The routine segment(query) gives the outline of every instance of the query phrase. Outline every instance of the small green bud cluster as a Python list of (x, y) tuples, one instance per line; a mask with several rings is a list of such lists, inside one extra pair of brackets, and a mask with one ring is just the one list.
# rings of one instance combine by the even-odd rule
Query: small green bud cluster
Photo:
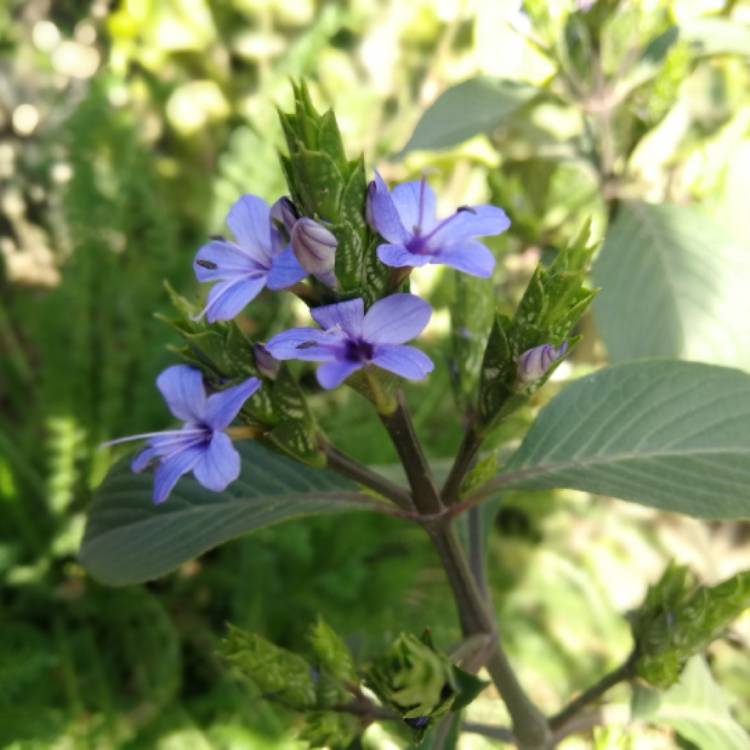
[(364, 695), (363, 685), (372, 690), (385, 707), (393, 711), (393, 719), (401, 718), (419, 739), (434, 721), (451, 711), (457, 711), (469, 704), (486, 685), (483, 681), (455, 666), (447, 657), (436, 650), (427, 632), (421, 638), (405, 633), (400, 635), (385, 654), (375, 659), (362, 677), (358, 673), (350, 652), (343, 640), (320, 618), (307, 632), (308, 651), (304, 656), (280, 647), (255, 634), (230, 626), (228, 635), (221, 643), (220, 652), (242, 678), (246, 679), (268, 700), (300, 714), (299, 739), (313, 747), (345, 748), (374, 721), (383, 718), (383, 709)]
[(444, 655), (435, 649), (427, 632), (420, 638), (408, 633), (402, 633), (384, 655), (374, 661), (366, 675), (366, 683), (385, 704), (403, 717), (407, 724), (420, 733), (425, 731), (429, 724), (451, 711), (459, 710), (471, 702), (486, 684), (474, 676), (458, 668)]
[(363, 211), (367, 194), (367, 180), (363, 158), (347, 159), (335, 116), (331, 109), (320, 115), (313, 106), (306, 84), (294, 85), (294, 112), (279, 112), (289, 156), (282, 156), (281, 161), (293, 202), (302, 215), (322, 223), (337, 241), (335, 256), (335, 277), (344, 295), (361, 296), (369, 303), (381, 296), (386, 287), (389, 274), (388, 268), (378, 261), (376, 253), (377, 237), (366, 223)]
[(635, 674), (654, 686), (663, 689), (675, 684), (689, 659), (715, 640), (740, 613), (750, 605), (750, 572), (742, 572), (713, 587), (698, 585), (686, 567), (672, 564), (667, 569), (660, 580), (650, 588), (644, 603), (633, 619), (632, 628), (635, 641)]
[[(523, 404), (529, 396), (545, 383), (562, 359), (562, 355), (570, 352), (581, 338), (570, 334), (597, 293), (585, 287), (588, 265), (596, 246), (587, 245), (589, 229), (587, 224), (573, 243), (568, 247), (560, 251), (549, 267), (537, 267), (512, 319), (498, 313), (492, 326), (481, 369), (478, 411), (480, 433), (486, 431)], [(539, 361), (544, 361), (545, 368), (538, 367)], [(529, 362), (537, 366), (528, 367)]]

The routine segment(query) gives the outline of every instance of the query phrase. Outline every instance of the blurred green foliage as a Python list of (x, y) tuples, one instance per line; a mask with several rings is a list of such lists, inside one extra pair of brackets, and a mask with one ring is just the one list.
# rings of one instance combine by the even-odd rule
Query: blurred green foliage
[[(167, 415), (152, 384), (180, 339), (153, 314), (171, 312), (163, 280), (197, 299), (189, 261), (207, 235), (219, 231), (228, 205), (243, 191), (274, 199), (284, 188), (276, 150), (283, 142), (274, 106), (291, 106), (290, 76), (308, 78), (315, 101), (335, 108), (350, 159), (361, 151), (391, 179), (429, 171), (447, 209), (489, 198), (509, 211), (514, 227), (492, 245), (500, 260), (493, 293), (510, 316), (538, 259), (550, 259), (590, 216), (599, 239), (625, 200), (694, 204), (749, 246), (750, 103), (747, 41), (750, 12), (743, 2), (566, 2), (475, 0), (124, 0), (112, 7), (102, 0), (11, 0), (0, 5), (0, 625), (0, 748), (295, 748), (285, 717), (229, 678), (216, 653), (227, 620), (293, 648), (303, 643), (307, 626), (321, 612), (360, 659), (382, 650), (400, 631), (431, 626), (441, 647), (456, 639), (455, 618), (436, 561), (419, 531), (387, 519), (359, 516), (291, 523), (216, 550), (167, 579), (146, 586), (106, 590), (86, 578), (75, 559), (87, 504), (114, 456), (96, 448), (105, 439), (162, 427)], [(749, 566), (742, 527), (708, 527), (569, 494), (516, 495), (497, 514), (490, 544), (490, 578), (510, 650), (535, 698), (549, 712), (627, 654), (631, 640), (622, 612), (636, 607), (671, 555), (679, 555), (711, 580)], [(427, 344), (441, 366), (457, 351), (462, 368), (439, 367), (428, 383), (407, 388), (417, 427), (436, 461), (451, 455), (460, 438), (451, 396), (464, 404), (480, 364), (488, 301), (466, 310), (465, 297), (475, 291), (437, 271), (420, 274), (413, 285), (438, 307)], [(367, 463), (391, 464), (395, 456), (365, 401), (343, 389), (323, 398), (308, 381), (309, 395), (330, 438)], [(747, 618), (711, 650), (712, 663), (739, 721), (749, 726), (749, 668), (736, 652), (750, 643)], [(677, 747), (673, 734), (638, 725), (593, 736), (589, 747)], [(455, 84), (476, 76), (505, 79), (460, 89), (451, 110), (459, 127), (431, 130), (429, 105)], [(240, 323), (252, 335), (277, 330), (292, 314), (269, 294)], [(605, 357), (591, 317), (585, 317), (573, 371), (582, 373)], [(493, 436), (497, 443), (522, 435), (540, 401), (538, 396)], [(472, 709), (474, 719), (498, 722), (499, 703), (483, 696)], [(383, 747), (384, 735), (372, 731), (363, 746)], [(748, 296), (724, 315), (743, 316)], [(401, 163), (386, 160), (409, 144)], [(490, 746), (472, 736), (465, 747)]]

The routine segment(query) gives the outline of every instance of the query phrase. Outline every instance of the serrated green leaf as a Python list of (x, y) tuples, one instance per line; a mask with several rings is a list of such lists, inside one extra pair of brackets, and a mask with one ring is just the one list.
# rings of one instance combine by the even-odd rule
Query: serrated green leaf
[(479, 133), (489, 133), (535, 96), (539, 94), (539, 90), (529, 85), (512, 80), (478, 77), (470, 79), (448, 89), (428, 108), (418, 123), (412, 136), (398, 156), (401, 157), (412, 150), (441, 149), (458, 144)]
[(259, 688), (264, 698), (281, 703), (292, 708), (302, 709), (315, 707), (317, 702), (316, 690), (311, 665), (303, 658), (297, 654), (280, 647), (255, 634), (230, 625), (227, 637), (221, 641), (219, 651), (244, 677), (248, 678)]
[(643, 361), (605, 368), (568, 386), (541, 411), (517, 452), (511, 457), (505, 472), (487, 486), (535, 489), (566, 487), (615, 497), (647, 505), (703, 518), (750, 518), (750, 377), (741, 371), (696, 363), (663, 361)]
[(312, 151), (301, 145), (297, 151), (291, 154), (290, 159), (293, 177), (294, 191), (300, 198), (300, 207), (304, 215), (332, 222), (337, 222), (340, 199), (344, 188), (344, 178), (336, 164), (329, 155), (318, 151)]
[(320, 617), (308, 632), (308, 641), (319, 666), (338, 679), (350, 684), (356, 684), (358, 680), (353, 660), (349, 649), (340, 636)]
[(667, 204), (654, 205), (629, 201), (621, 206), (593, 268), (594, 281), (602, 290), (593, 306), (596, 323), (613, 362), (650, 357), (680, 358), (750, 368), (750, 340), (747, 323), (750, 318), (750, 253), (724, 229), (694, 208)]
[(495, 307), (494, 291), (492, 285), (485, 280), (462, 274), (454, 274), (454, 291), (450, 307), (451, 320), (452, 380), (459, 404), (465, 408), (472, 401), (480, 373), (483, 354), (494, 317)]
[(81, 563), (95, 579), (111, 585), (125, 585), (153, 579), (170, 572), (183, 563), (222, 543), (255, 530), (286, 520), (310, 515), (358, 510), (379, 510), (384, 506), (358, 492), (353, 483), (329, 471), (309, 468), (252, 442), (241, 442), (236, 445), (242, 459), (242, 472), (239, 479), (221, 493), (208, 492), (190, 477), (181, 479), (166, 502), (155, 507), (151, 499), (153, 478), (148, 474), (133, 474), (126, 460), (116, 465), (98, 490), (90, 510), (80, 554)]

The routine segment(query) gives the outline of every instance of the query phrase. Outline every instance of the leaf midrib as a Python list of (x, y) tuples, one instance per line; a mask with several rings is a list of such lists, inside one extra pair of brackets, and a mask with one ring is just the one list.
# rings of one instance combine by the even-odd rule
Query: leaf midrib
[[(185, 508), (168, 514), (166, 513), (156, 516), (149, 516), (90, 537), (84, 540), (85, 545), (89, 546), (102, 540), (113, 534), (118, 534), (125, 530), (130, 531), (142, 525), (165, 522), (172, 522), (177, 518), (183, 518), (206, 513), (213, 515), (218, 511), (228, 508), (236, 511), (237, 504), (246, 501), (240, 497), (230, 501), (218, 502)], [(342, 491), (318, 493), (308, 498), (302, 498), (297, 494), (273, 495), (273, 502), (312, 502), (316, 500), (336, 502), (350, 506), (357, 505), (379, 512), (389, 511), (389, 507), (382, 503), (371, 500), (361, 493)], [(113, 507), (110, 512), (117, 511)], [(255, 496), (254, 501), (260, 499)]]
[(663, 450), (651, 452), (623, 452), (591, 456), (586, 458), (574, 459), (548, 464), (539, 464), (507, 471), (485, 485), (480, 491), (482, 495), (490, 490), (505, 486), (509, 486), (528, 478), (578, 468), (619, 463), (638, 460), (648, 460), (662, 458), (677, 458), (710, 455), (750, 455), (750, 446), (743, 448), (704, 448), (685, 450)]

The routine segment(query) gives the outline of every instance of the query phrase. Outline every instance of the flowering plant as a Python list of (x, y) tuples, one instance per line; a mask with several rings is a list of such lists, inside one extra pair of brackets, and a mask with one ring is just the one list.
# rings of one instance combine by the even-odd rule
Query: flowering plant
[[(346, 643), (322, 621), (311, 629), (309, 655), (293, 654), (255, 635), (232, 629), (222, 648), (223, 656), (270, 698), (304, 716), (301, 737), (313, 746), (347, 747), (373, 721), (401, 722), (426, 747), (443, 747), (465, 708), (487, 684), (475, 674), (484, 667), (506, 705), (512, 726), (493, 730), (496, 736), (527, 749), (548, 748), (576, 730), (578, 714), (617, 682), (643, 679), (660, 688), (675, 682), (688, 661), (747, 604), (748, 578), (742, 575), (715, 588), (695, 588), (683, 574), (670, 572), (653, 588), (633, 623), (633, 651), (620, 667), (555, 714), (546, 716), (522, 685), (505, 652), (484, 580), (483, 506), (505, 489), (576, 488), (712, 519), (739, 515), (747, 471), (735, 446), (748, 438), (741, 413), (716, 419), (716, 404), (750, 404), (750, 382), (738, 371), (686, 362), (643, 361), (603, 369), (568, 386), (540, 413), (521, 444), (500, 468), (489, 436), (545, 384), (579, 343), (578, 324), (596, 294), (585, 282), (594, 250), (587, 226), (547, 264), (536, 268), (512, 317), (497, 312), (482, 337), (486, 344), (464, 394), (464, 437), (442, 484), (422, 451), (400, 383), (428, 378), (436, 365), (423, 349), (432, 306), (410, 290), (411, 276), (428, 263), (491, 282), (496, 258), (481, 238), (500, 236), (511, 224), (504, 210), (492, 205), (463, 206), (438, 220), (437, 199), (424, 177), (389, 188), (376, 171), (368, 181), (363, 159), (347, 159), (333, 112), (318, 113), (304, 84), (295, 86), (294, 112), (280, 114), (288, 152), (280, 158), (290, 192), (271, 206), (252, 194), (239, 197), (226, 218), (234, 239), (213, 239), (198, 250), (193, 266), (198, 281), (211, 285), (204, 307), (173, 294), (180, 316), (172, 321), (185, 340), (184, 363), (166, 369), (156, 383), (173, 415), (184, 422), (180, 429), (123, 438), (149, 441), (131, 464), (137, 473), (156, 463), (152, 493), (125, 468), (115, 467), (91, 509), (81, 557), (92, 575), (113, 585), (148, 580), (170, 571), (189, 558), (240, 534), (295, 516), (358, 510), (387, 514), (420, 526), (435, 546), (454, 596), (465, 642), (450, 656), (437, 649), (428, 635), (401, 634), (385, 655), (358, 669)], [(317, 362), (317, 383), (326, 391), (349, 385), (366, 398), (390, 437), (403, 467), (404, 485), (355, 460), (330, 442), (316, 422), (302, 363)], [(300, 298), (309, 309), (303, 326), (284, 329), (266, 341), (251, 341), (235, 321), (264, 289)], [(690, 410), (675, 410), (674, 405), (689, 394)]]

